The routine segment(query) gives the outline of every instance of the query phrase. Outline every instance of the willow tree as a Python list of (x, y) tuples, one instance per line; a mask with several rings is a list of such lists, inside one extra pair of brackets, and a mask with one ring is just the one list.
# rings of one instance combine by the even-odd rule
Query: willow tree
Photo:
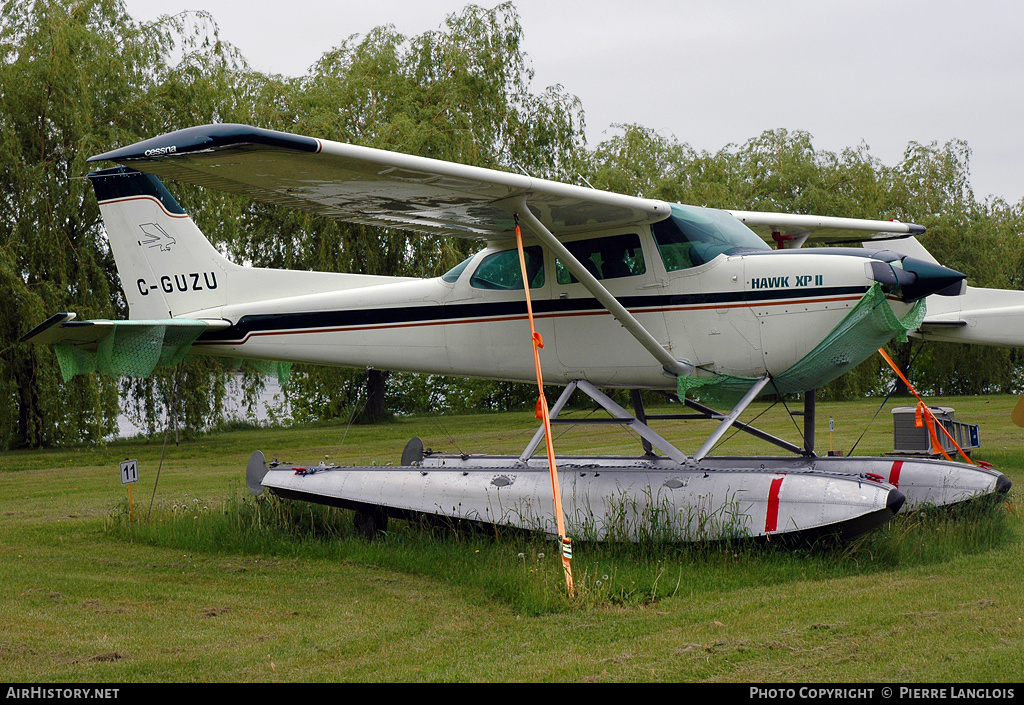
[[(388, 27), (343, 39), (300, 79), (254, 72), (220, 35), (208, 13), (187, 13), (144, 24), (133, 21), (119, 0), (7, 0), (0, 26), (0, 191), (5, 214), (0, 222), (0, 294), (5, 303), (2, 326), (9, 344), (0, 353), (0, 444), (38, 445), (102, 437), (110, 432), (127, 396), (137, 419), (152, 428), (162, 409), (175, 397), (186, 426), (203, 427), (218, 415), (228, 372), (214, 361), (197, 359), (147, 380), (121, 381), (86, 375), (62, 381), (52, 352), (14, 343), (30, 325), (57, 311), (73, 310), (83, 317), (124, 317), (127, 312), (91, 190), (85, 179), (88, 156), (171, 130), (209, 122), (241, 122), (471, 164), (559, 176), (582, 148), (582, 113), (577, 100), (558, 87), (531, 92), (532, 70), (522, 49), (522, 29), (511, 3), (487, 10), (471, 6), (447, 19), (441, 29), (408, 39)], [(347, 225), (256, 204), (213, 192), (174, 184), (175, 193), (214, 243), (236, 259), (266, 266), (393, 275), (437, 274), (456, 262), (467, 252), (467, 243)], [(335, 416), (362, 373), (350, 374), (309, 367), (299, 371), (291, 390), (295, 406), (309, 416)], [(372, 390), (380, 400), (384, 374), (374, 374)]]
[[(531, 88), (533, 72), (522, 46), (523, 32), (511, 2), (490, 9), (471, 6), (447, 17), (441, 29), (406, 38), (391, 27), (379, 27), (362, 36), (347, 37), (320, 58), (305, 77), (296, 80), (278, 79), (260, 88), (265, 96), (273, 93), (274, 110), (262, 112), (260, 125), (345, 142), (490, 168), (526, 171), (539, 176), (563, 177), (583, 147), (583, 116), (577, 99), (556, 86), (536, 93)], [(258, 265), (379, 275), (437, 276), (465, 257), (472, 243), (343, 223), (269, 207), (241, 206), (238, 219), (225, 234), (225, 246), (235, 257)], [(369, 417), (384, 416), (385, 371), (346, 371), (303, 365), (295, 369), (288, 386), (294, 412), (307, 419), (341, 415), (365, 387)], [(398, 384), (393, 389), (407, 391), (416, 385)]]
[[(920, 240), (941, 263), (967, 274), (969, 284), (982, 287), (1014, 289), (1024, 288), (1020, 273), (1024, 218), (1022, 214), (1023, 202), (1012, 207), (997, 199), (979, 200), (972, 189), (970, 179), (970, 149), (965, 142), (954, 140), (941, 145), (913, 143), (908, 145), (903, 160), (895, 169), (893, 193), (927, 230)], [(901, 366), (915, 360), (912, 377), (915, 384), (933, 394), (971, 394), (1020, 392), (1021, 351), (1017, 349), (972, 345), (917, 343), (914, 351), (909, 343), (895, 350)]]
[(29, 327), (58, 311), (75, 311), (83, 318), (125, 317), (127, 312), (90, 184), (83, 178), (89, 170), (85, 159), (114, 145), (130, 143), (167, 129), (168, 114), (154, 98), (175, 49), (208, 54), (223, 51), (195, 19), (183, 16), (145, 25), (133, 21), (119, 0), (9, 0), (3, 4), (0, 20), (0, 247), (0, 320), (6, 343), (0, 354), (0, 446), (33, 446), (100, 438), (112, 431), (120, 409), (117, 381), (91, 375), (62, 380), (52, 351), (16, 343)]
[[(139, 30), (116, 1), (88, 2), (5, 2), (0, 23), (0, 185), (3, 215), (0, 225), (0, 299), (5, 303), (0, 317), (7, 342), (14, 343), (30, 324), (58, 311), (73, 310), (87, 317), (110, 317), (124, 312), (124, 304), (115, 281), (109, 252), (102, 240), (96, 203), (85, 180), (85, 159), (105, 145), (124, 138), (135, 125), (153, 124), (139, 96), (144, 94), (160, 61), (161, 49), (167, 45), (164, 35)], [(117, 413), (117, 393), (113, 381), (82, 377), (63, 384), (52, 351), (11, 344), (0, 356), (0, 383), (5, 403), (0, 404), (0, 434), (5, 445), (35, 445), (100, 436), (109, 431)]]

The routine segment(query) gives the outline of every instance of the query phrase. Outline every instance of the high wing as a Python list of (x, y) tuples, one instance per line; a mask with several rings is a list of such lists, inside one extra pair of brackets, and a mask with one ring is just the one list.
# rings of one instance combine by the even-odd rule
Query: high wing
[[(347, 222), (499, 243), (511, 241), (519, 221), (671, 375), (690, 375), (695, 367), (675, 357), (568, 249), (562, 239), (577, 234), (651, 224), (671, 218), (678, 205), (498, 171), (237, 124), (213, 124), (176, 131), (89, 158), (89, 162), (114, 161), (131, 168), (123, 171), (105, 170), (91, 175), (102, 180), (103, 203), (134, 209), (135, 218), (148, 208), (155, 218), (188, 219), (162, 186), (139, 184), (140, 172), (243, 195), (258, 201), (309, 211)], [(897, 237), (923, 230), (917, 226), (880, 221), (732, 211), (739, 220), (772, 233), (796, 233), (801, 242), (814, 230), (833, 231), (833, 240), (848, 241), (852, 232), (871, 237), (881, 231)], [(188, 291), (192, 307), (181, 314), (208, 309), (225, 300), (214, 270), (238, 266), (228, 263), (198, 267), (166, 268), (190, 248), (175, 246), (161, 262), (161, 289), (169, 294)], [(157, 288), (156, 274), (137, 273), (138, 303), (148, 312), (139, 318), (179, 318)], [(158, 338), (178, 329), (159, 320), (149, 330)], [(126, 342), (146, 334), (105, 326)], [(216, 260), (207, 241), (193, 243)], [(72, 334), (71, 323), (53, 324), (65, 334)], [(209, 287), (199, 286), (198, 281), (209, 270)], [(155, 236), (139, 223), (148, 244)], [(105, 356), (106, 343), (97, 343), (97, 353)], [(162, 359), (174, 356), (164, 349), (157, 357)], [(171, 273), (183, 280), (171, 286)], [(149, 346), (167, 348), (166, 343), (151, 342)], [(191, 277), (194, 285), (186, 287), (185, 276)]]
[(515, 203), (525, 196), (536, 217), (556, 236), (582, 231), (656, 222), (670, 216), (670, 205), (660, 201), (633, 197), (493, 170), (235, 124), (216, 124), (180, 130), (90, 158), (90, 162), (110, 160), (159, 176), (242, 195), (264, 202), (317, 213), (342, 221), (498, 242), (513, 236)]
[(925, 227), (913, 223), (798, 214), (729, 210), (731, 214), (757, 233), (768, 242), (774, 242), (781, 247), (792, 249), (800, 247), (807, 241), (823, 244), (836, 244), (899, 239), (925, 233)]
[[(514, 212), (523, 197), (540, 222), (556, 237), (586, 231), (657, 222), (670, 216), (670, 205), (661, 201), (624, 195), (521, 175), (237, 124), (215, 124), (179, 130), (89, 158), (90, 162), (110, 160), (159, 176), (242, 195), (264, 202), (312, 212), (343, 221), (490, 241), (507, 240), (514, 232)], [(809, 240), (829, 244), (900, 238), (923, 232), (923, 227), (908, 223), (796, 214), (731, 210), (732, 214), (769, 242), (775, 241), (792, 249)]]

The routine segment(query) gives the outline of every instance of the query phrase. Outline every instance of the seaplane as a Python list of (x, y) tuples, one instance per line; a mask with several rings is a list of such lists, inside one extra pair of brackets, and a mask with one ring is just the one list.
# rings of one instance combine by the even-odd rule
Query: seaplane
[[(904, 507), (953, 504), (1009, 491), (1010, 480), (992, 468), (953, 459), (819, 456), (813, 448), (813, 391), (862, 362), (898, 335), (1001, 345), (1024, 345), (1022, 293), (970, 289), (963, 274), (938, 264), (914, 239), (925, 230), (914, 223), (696, 207), (244, 125), (215, 124), (182, 129), (91, 157), (89, 161), (114, 163), (89, 174), (130, 311), (128, 320), (77, 320), (74, 313), (57, 313), (26, 334), (22, 341), (54, 346), (63, 374), (145, 375), (188, 354), (266, 361), (297, 362), (538, 383), (538, 431), (519, 456), (442, 454), (412, 438), (398, 464), (362, 467), (281, 463), (255, 451), (245, 472), (250, 491), (353, 508), (358, 526), (370, 535), (383, 530), (389, 517), (424, 515), (542, 532), (553, 537), (637, 541), (649, 536), (682, 541), (825, 534), (851, 538), (882, 525)], [(427, 279), (256, 268), (231, 262), (210, 243), (162, 182), (181, 181), (347, 222), (480, 242), (480, 250), (441, 276)], [(551, 429), (573, 394), (586, 394), (616, 422), (632, 428), (644, 446), (635, 456), (561, 456), (552, 450)], [(700, 447), (685, 453), (651, 427), (639, 390), (659, 390), (717, 425)], [(804, 395), (806, 434), (800, 446), (740, 422), (740, 415), (755, 398), (765, 395)], [(725, 432), (735, 426), (786, 449), (785, 456), (718, 457), (710, 454)], [(627, 411), (602, 390), (629, 389), (634, 408)], [(545, 383), (565, 390), (550, 408), (542, 395)], [(707, 393), (725, 400), (722, 412), (692, 398)]]

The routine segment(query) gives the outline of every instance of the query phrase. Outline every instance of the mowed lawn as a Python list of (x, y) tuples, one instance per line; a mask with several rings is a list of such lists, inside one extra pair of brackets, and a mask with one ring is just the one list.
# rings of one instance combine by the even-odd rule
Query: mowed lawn
[[(415, 417), (375, 426), (328, 425), (221, 432), (163, 447), (163, 438), (0, 455), (0, 673), (6, 682), (568, 681), (573, 682), (679, 681), (774, 682), (1020, 682), (1024, 655), (1024, 546), (1014, 491), (993, 509), (902, 516), (853, 546), (787, 550), (734, 544), (699, 547), (577, 545), (573, 565), (581, 596), (569, 600), (551, 545), (535, 537), (470, 535), (392, 524), (392, 534), (371, 544), (352, 535), (342, 514), (334, 536), (309, 504), (287, 520), (300, 527), (308, 520), (312, 537), (280, 529), (275, 513), (247, 498), (243, 471), (253, 450), (294, 462), (396, 463), (408, 438), (419, 436), (429, 448), (462, 452), (520, 453), (536, 427), (532, 413)], [(956, 409), (956, 419), (980, 424), (982, 448), (976, 453), (1024, 488), (1024, 431), (1008, 421), (1016, 398), (994, 396), (929, 400)], [(849, 451), (862, 435), (856, 454), (883, 453), (892, 449), (892, 403), (871, 423), (881, 399), (818, 405), (817, 448)], [(558, 426), (556, 452), (636, 452), (637, 440), (618, 428)], [(658, 422), (655, 429), (691, 453), (713, 426), (706, 422)], [(798, 439), (797, 425), (776, 405), (756, 423), (791, 440)], [(774, 454), (771, 448), (740, 433), (719, 449), (720, 454)], [(117, 464), (137, 457), (141, 474), (129, 500)], [(233, 536), (236, 514), (249, 522), (245, 535)], [(766, 410), (759, 404), (744, 420)]]

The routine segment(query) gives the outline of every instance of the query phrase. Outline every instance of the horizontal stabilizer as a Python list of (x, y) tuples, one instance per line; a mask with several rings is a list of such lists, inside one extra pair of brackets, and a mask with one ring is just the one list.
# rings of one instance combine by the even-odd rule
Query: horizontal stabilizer
[[(910, 335), (932, 341), (1012, 347), (1024, 347), (1024, 291), (969, 286), (964, 282), (953, 286), (955, 296), (929, 296), (927, 300), (927, 314), (917, 330)], [(913, 236), (887, 245), (885, 249), (912, 257), (916, 260), (937, 265), (938, 261)], [(948, 293), (940, 290), (939, 295)]]
[[(959, 309), (931, 314), (932, 303), (929, 299), (929, 315), (914, 334), (927, 340), (1011, 347), (1024, 347), (1024, 292), (986, 289), (976, 289), (968, 287), (966, 303)], [(1000, 300), (1015, 295), (1021, 303), (999, 306)], [(992, 305), (986, 305), (990, 300)]]
[(223, 320), (183, 319), (141, 320), (102, 320), (75, 321), (75, 313), (60, 313), (51, 317), (21, 338), (21, 342), (54, 345), (62, 375), (66, 381), (77, 374), (95, 372), (115, 376), (145, 377), (150, 375), (158, 365), (172, 365), (180, 361), (197, 338), (205, 331), (226, 328), (230, 324)]

